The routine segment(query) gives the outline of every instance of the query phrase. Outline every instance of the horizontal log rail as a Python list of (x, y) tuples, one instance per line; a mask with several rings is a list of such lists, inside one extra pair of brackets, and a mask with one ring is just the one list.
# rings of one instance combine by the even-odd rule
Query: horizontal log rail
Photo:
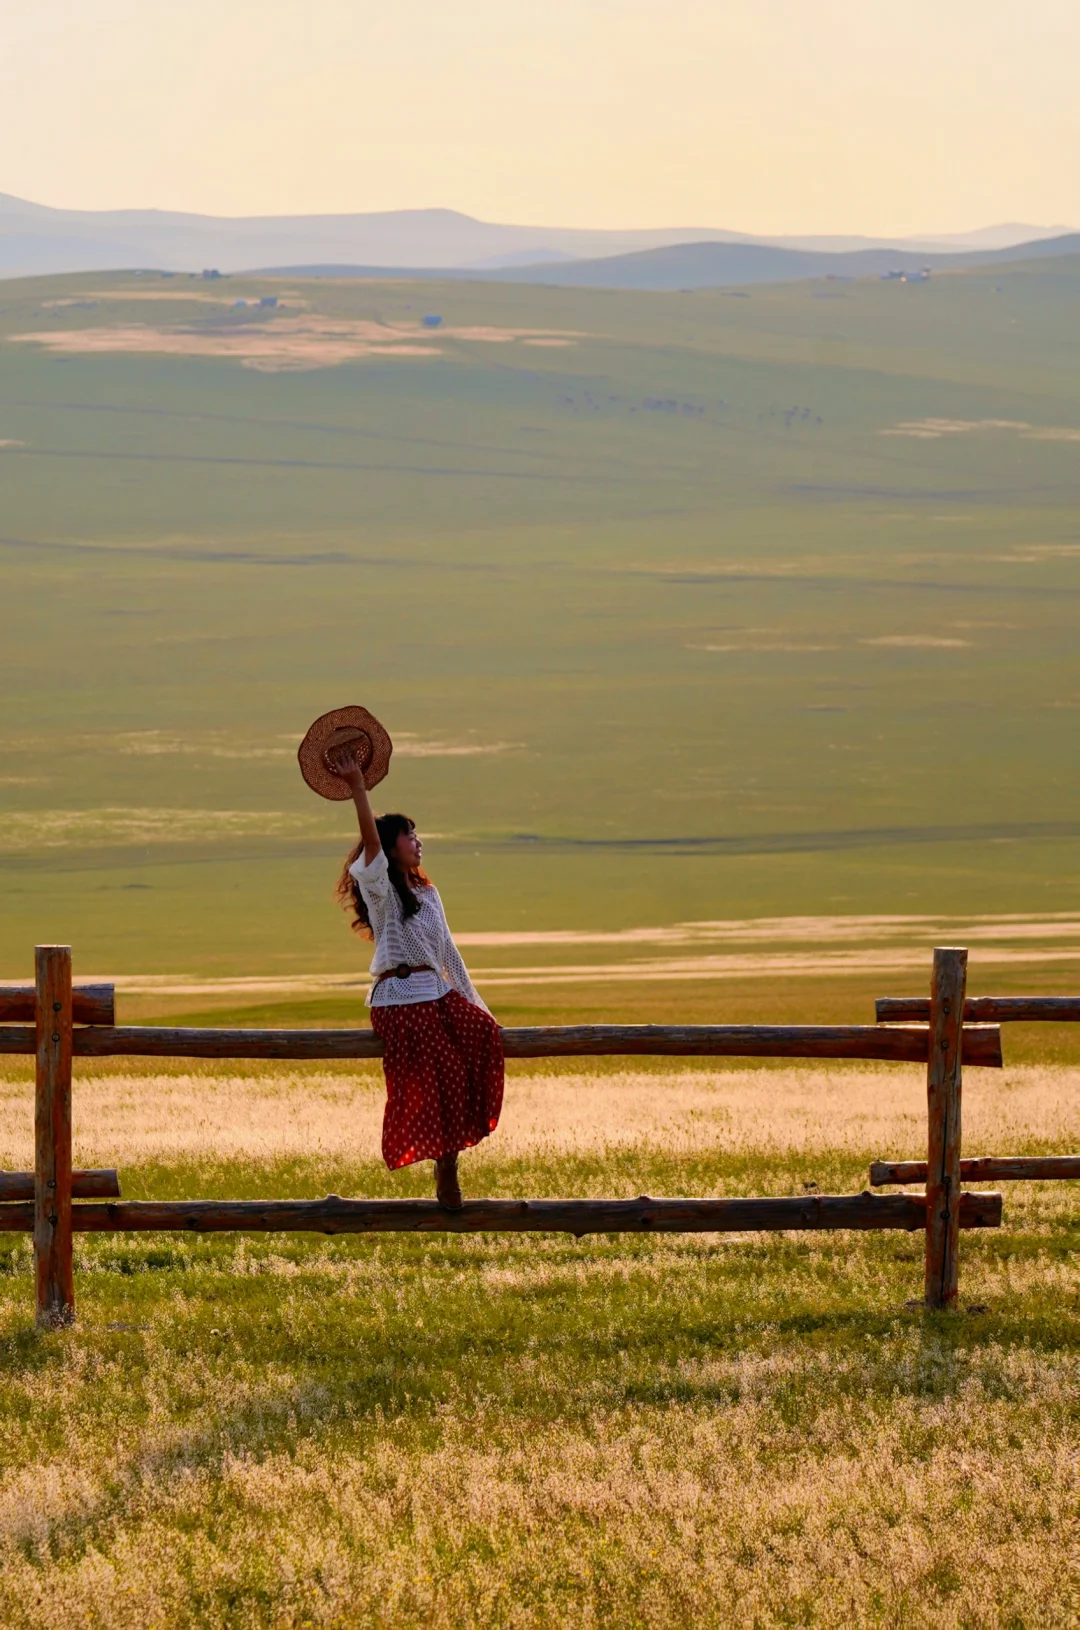
[[(800, 1230), (926, 1230), (926, 1197), (908, 1194), (862, 1195), (713, 1199), (679, 1198), (507, 1200), (474, 1199), (452, 1212), (434, 1200), (352, 1199), (293, 1200), (126, 1202), (72, 1206), (73, 1232), (156, 1231), (307, 1231), (328, 1234), (391, 1232), (564, 1232), (580, 1237), (593, 1233), (744, 1232)], [(1001, 1194), (965, 1192), (960, 1201), (961, 1228), (999, 1228), (1002, 1212)], [(0, 1206), (0, 1231), (29, 1231), (33, 1225), (33, 1205)]]
[[(1037, 996), (1005, 996), (967, 997), (964, 1006), (964, 1023), (1041, 1022), (1080, 1022), (1080, 996), (1041, 997)], [(924, 1023), (929, 1021), (930, 999), (918, 997), (886, 997), (876, 1000), (876, 1018), (879, 1023)]]
[[(926, 1025), (775, 1026), (765, 1025), (596, 1025), (506, 1028), (501, 1032), (507, 1058), (578, 1056), (661, 1056), (813, 1058), (926, 1063), (930, 1037)], [(382, 1043), (369, 1028), (264, 1030), (94, 1026), (73, 1032), (74, 1057), (129, 1056), (320, 1060), (374, 1058), (382, 1056)], [(1001, 1068), (1002, 1060), (1000, 1031), (992, 1025), (975, 1025), (963, 1029), (963, 1063)], [(34, 1053), (35, 1029), (13, 1025), (0, 1029), (0, 1053)]]
[[(960, 1158), (960, 1177), (963, 1182), (1002, 1181), (1019, 1181), (1080, 1179), (1080, 1156), (1058, 1156), (1054, 1157), (986, 1157)], [(915, 1161), (876, 1161), (871, 1164), (869, 1178), (872, 1186), (926, 1182), (927, 1162)]]
[[(73, 985), (72, 996), (72, 1022), (79, 1024), (111, 1026), (115, 1024), (115, 992), (113, 984), (97, 983)], [(35, 1019), (36, 990), (34, 985), (0, 985), (0, 1023), (33, 1023)]]
[[(71, 1194), (73, 1199), (105, 1199), (120, 1198), (121, 1190), (118, 1171), (113, 1168), (98, 1169), (75, 1169), (71, 1175)], [(0, 1202), (15, 1202), (34, 1199), (35, 1176), (33, 1172), (0, 1171)]]

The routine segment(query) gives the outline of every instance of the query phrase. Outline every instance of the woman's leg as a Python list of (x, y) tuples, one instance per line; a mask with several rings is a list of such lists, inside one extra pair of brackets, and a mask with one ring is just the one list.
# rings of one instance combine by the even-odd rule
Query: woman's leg
[(453, 1151), (435, 1161), (435, 1177), (436, 1195), (441, 1205), (448, 1209), (455, 1210), (461, 1209), (464, 1203), (458, 1173), (458, 1151)]

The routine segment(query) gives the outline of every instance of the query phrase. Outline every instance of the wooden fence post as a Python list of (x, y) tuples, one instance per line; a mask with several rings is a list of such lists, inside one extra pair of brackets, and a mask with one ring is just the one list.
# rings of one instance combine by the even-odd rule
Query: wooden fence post
[(958, 1286), (961, 1132), (961, 1061), (963, 1016), (966, 985), (967, 949), (939, 948), (934, 950), (930, 1006), (928, 1073), (928, 1143), (926, 1193), (925, 1305), (930, 1309), (943, 1309), (955, 1306)]
[(36, 996), (36, 1056), (34, 1238), (37, 1322), (41, 1328), (54, 1328), (74, 1321), (74, 1291), (72, 1241), (72, 979), (70, 946), (38, 946), (35, 952)]

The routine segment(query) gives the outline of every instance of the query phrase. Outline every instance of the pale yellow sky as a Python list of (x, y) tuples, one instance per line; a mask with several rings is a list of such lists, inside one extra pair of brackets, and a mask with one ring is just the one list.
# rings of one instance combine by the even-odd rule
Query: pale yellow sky
[(1080, 0), (410, 0), (24, 0), (0, 0), (0, 191), (67, 208), (157, 207), (232, 214), (329, 212), (446, 206), (490, 220), (581, 226), (711, 226), (758, 232), (932, 232), (1009, 220), (1080, 225)]

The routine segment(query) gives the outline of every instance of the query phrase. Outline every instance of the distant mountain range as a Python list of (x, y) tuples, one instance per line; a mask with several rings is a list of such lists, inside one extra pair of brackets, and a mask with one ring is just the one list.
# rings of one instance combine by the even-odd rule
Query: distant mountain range
[(924, 253), (878, 248), (839, 253), (825, 253), (777, 248), (766, 245), (693, 243), (606, 258), (485, 273), (490, 278), (548, 285), (634, 290), (694, 290), (822, 278), (842, 279), (968, 267), (1080, 253), (1080, 233), (1018, 244), (1005, 249)]
[[(193, 272), (212, 267), (224, 273), (266, 269), (332, 269), (340, 275), (437, 273), (494, 275), (516, 280), (626, 287), (682, 287), (705, 275), (708, 283), (765, 281), (820, 274), (822, 263), (843, 260), (855, 276), (857, 257), (887, 251), (885, 260), (898, 266), (950, 256), (950, 264), (968, 263), (971, 257), (1062, 238), (1070, 229), (1011, 223), (953, 235), (898, 239), (823, 236), (765, 237), (708, 228), (617, 230), (530, 227), (483, 222), (449, 209), (409, 210), (363, 214), (263, 217), (217, 217), (156, 210), (82, 211), (55, 209), (0, 194), (0, 277), (140, 268)], [(691, 278), (678, 269), (687, 253)]]
[(1080, 233), (1018, 244), (1006, 249), (913, 254), (910, 250), (868, 249), (838, 253), (792, 250), (756, 244), (689, 243), (590, 260), (568, 260), (507, 267), (430, 269), (324, 264), (266, 268), (276, 274), (303, 277), (372, 279), (475, 280), (616, 290), (691, 291), (813, 279), (847, 280), (858, 277), (895, 275), (910, 278), (927, 272), (1080, 254)]

